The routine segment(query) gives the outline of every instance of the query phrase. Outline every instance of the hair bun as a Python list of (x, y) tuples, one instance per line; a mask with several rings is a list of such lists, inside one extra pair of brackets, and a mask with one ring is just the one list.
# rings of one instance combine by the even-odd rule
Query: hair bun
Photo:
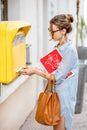
[(71, 14), (67, 14), (66, 17), (68, 20), (68, 21), (72, 23), (74, 20), (72, 15)]

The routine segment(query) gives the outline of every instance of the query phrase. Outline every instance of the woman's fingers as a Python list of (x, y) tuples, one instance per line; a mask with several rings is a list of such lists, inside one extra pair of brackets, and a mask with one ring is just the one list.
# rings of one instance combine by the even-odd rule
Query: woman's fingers
[(22, 69), (21, 74), (25, 75), (29, 75), (30, 76), (35, 73), (34, 69), (35, 70), (33, 67), (29, 66), (24, 66)]
[(25, 66), (21, 69), (28, 69), (30, 67), (27, 66)]
[(24, 66), (22, 70), (22, 74), (25, 75), (31, 75), (32, 68), (28, 66)]

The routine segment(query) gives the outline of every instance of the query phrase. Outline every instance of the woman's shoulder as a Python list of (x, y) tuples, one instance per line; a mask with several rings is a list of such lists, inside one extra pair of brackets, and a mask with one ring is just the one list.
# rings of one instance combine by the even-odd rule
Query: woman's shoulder
[(77, 55), (77, 51), (75, 46), (72, 42), (71, 40), (67, 40), (69, 41), (62, 46), (58, 48), (58, 46), (57, 48), (58, 44), (55, 46), (53, 47), (57, 49), (61, 52), (62, 55), (68, 55), (66, 54), (71, 55)]
[(77, 53), (77, 51), (76, 46), (71, 42), (73, 41), (69, 41), (69, 45), (67, 47), (66, 51), (72, 53)]
[(67, 47), (66, 54), (64, 54), (69, 56), (67, 57), (71, 57), (75, 60), (79, 59), (78, 58), (78, 55), (77, 50), (75, 46), (76, 45), (71, 44), (69, 47), (68, 49)]

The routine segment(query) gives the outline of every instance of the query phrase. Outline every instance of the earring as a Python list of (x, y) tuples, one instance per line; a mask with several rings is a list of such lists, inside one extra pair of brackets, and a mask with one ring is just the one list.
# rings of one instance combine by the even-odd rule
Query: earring
[(62, 43), (64, 43), (65, 39), (65, 37), (66, 36), (62, 35), (62, 41), (61, 39)]

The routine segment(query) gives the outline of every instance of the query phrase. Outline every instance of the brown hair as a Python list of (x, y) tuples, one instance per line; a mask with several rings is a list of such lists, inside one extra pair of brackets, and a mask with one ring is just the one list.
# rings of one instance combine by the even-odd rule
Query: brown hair
[(61, 30), (64, 29), (66, 29), (66, 32), (69, 33), (72, 31), (72, 27), (71, 24), (74, 20), (72, 15), (68, 14), (59, 14), (61, 15), (57, 15), (53, 17), (50, 21), (50, 25), (54, 24), (55, 25)]

